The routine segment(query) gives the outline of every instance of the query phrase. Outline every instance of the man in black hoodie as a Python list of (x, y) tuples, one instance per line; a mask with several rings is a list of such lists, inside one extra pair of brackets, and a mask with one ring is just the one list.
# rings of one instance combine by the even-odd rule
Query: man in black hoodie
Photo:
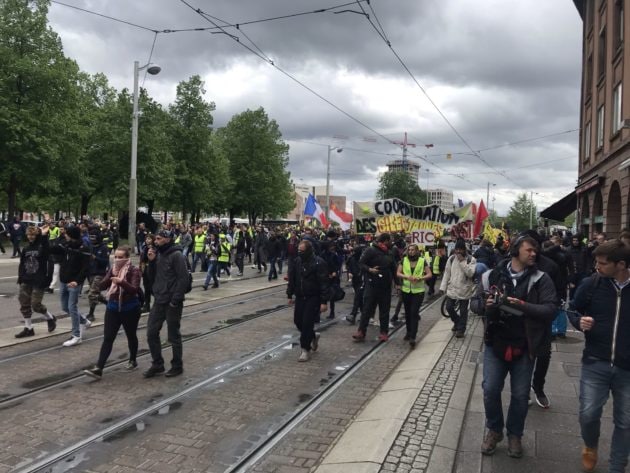
[(171, 230), (161, 230), (155, 237), (157, 251), (149, 250), (148, 255), (149, 262), (155, 260), (155, 275), (153, 286), (154, 304), (150, 311), (147, 329), (147, 339), (152, 358), (152, 366), (143, 374), (145, 378), (150, 378), (165, 372), (160, 337), (160, 329), (166, 320), (168, 335), (168, 340), (171, 344), (173, 356), (170, 370), (166, 372), (164, 376), (171, 377), (181, 375), (183, 371), (182, 339), (180, 329), (184, 298), (189, 281), (189, 274), (186, 260), (183, 255), (181, 247), (173, 243), (174, 235)]
[(35, 226), (27, 227), (27, 236), (28, 244), (21, 252), (18, 277), (20, 310), (24, 319), (25, 326), (23, 330), (14, 336), (18, 338), (23, 338), (35, 335), (31, 319), (33, 311), (44, 315), (48, 323), (48, 331), (53, 332), (56, 327), (56, 318), (50, 313), (42, 302), (44, 291), (50, 283), (50, 278), (48, 261), (49, 251), (48, 227), (44, 226), (41, 230)]
[(323, 259), (315, 255), (310, 241), (302, 240), (298, 246), (298, 255), (288, 274), (288, 281), (287, 294), (290, 306), (293, 302), (293, 297), (295, 294), (294, 322), (301, 334), (300, 339), (301, 352), (298, 361), (305, 362), (310, 359), (310, 352), (318, 350), (319, 333), (314, 332), (314, 324), (320, 313), (326, 311), (329, 294), (329, 285), (328, 268)]

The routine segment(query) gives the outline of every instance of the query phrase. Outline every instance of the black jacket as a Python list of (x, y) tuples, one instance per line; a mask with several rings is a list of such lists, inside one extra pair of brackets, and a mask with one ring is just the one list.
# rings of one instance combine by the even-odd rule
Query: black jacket
[[(391, 251), (385, 252), (375, 244), (366, 248), (363, 252), (359, 261), (359, 265), (365, 276), (366, 285), (377, 288), (390, 288), (397, 271), (397, 266), (395, 257)], [(379, 273), (375, 274), (370, 273), (368, 268), (376, 267), (377, 265), (379, 269)]]
[(619, 290), (611, 278), (594, 275), (583, 280), (576, 291), (574, 298), (571, 302), (571, 308), (579, 313), (569, 312), (569, 317), (573, 325), (579, 330), (579, 320), (582, 315), (587, 315), (594, 318), (594, 324), (591, 330), (584, 332), (585, 338), (585, 344), (583, 352), (583, 359), (586, 363), (591, 358), (609, 361), (613, 364), (625, 370), (630, 370), (630, 284)]
[(22, 251), (20, 259), (18, 274), (18, 284), (26, 284), (37, 288), (44, 289), (50, 284), (51, 276), (48, 270), (49, 244), (47, 235), (38, 235), (34, 241), (29, 243)]
[(288, 279), (287, 295), (289, 299), (293, 296), (306, 298), (309, 297), (319, 297), (320, 304), (327, 304), (330, 294), (330, 285), (327, 266), (324, 260), (317, 256), (313, 255), (308, 261), (304, 261), (302, 256), (296, 258), (294, 264), (289, 272)]
[[(554, 284), (549, 275), (535, 267), (529, 268), (524, 277), (527, 278), (522, 289), (522, 294), (515, 294), (515, 289), (507, 268), (510, 258), (500, 262), (496, 268), (483, 274), (478, 286), (476, 296), (472, 299), (471, 310), (480, 315), (487, 315), (487, 320), (484, 337), (487, 345), (492, 345), (501, 330), (496, 330), (500, 323), (516, 324), (521, 323), (524, 329), (528, 352), (531, 359), (543, 355), (548, 348), (551, 338), (551, 323), (556, 316), (557, 308), (557, 298)], [(511, 309), (516, 309), (523, 317), (512, 316), (499, 306), (485, 306), (487, 294), (491, 286), (496, 286), (507, 296), (517, 297), (526, 302), (519, 306), (507, 305)]]
[(162, 248), (158, 248), (158, 253), (155, 266), (155, 275), (152, 287), (152, 292), (157, 304), (169, 304), (176, 306), (183, 303), (189, 280), (189, 274), (186, 260), (182, 253), (182, 248), (178, 245), (170, 244)]
[(84, 244), (82, 240), (65, 240), (65, 238), (49, 249), (51, 253), (61, 255), (59, 277), (60, 281), (64, 283), (77, 282), (80, 286), (84, 282), (89, 272), (91, 253), (91, 249)]
[(90, 276), (99, 275), (104, 276), (108, 272), (109, 266), (109, 261), (110, 251), (105, 243), (100, 243), (92, 247), (92, 258), (90, 264)]

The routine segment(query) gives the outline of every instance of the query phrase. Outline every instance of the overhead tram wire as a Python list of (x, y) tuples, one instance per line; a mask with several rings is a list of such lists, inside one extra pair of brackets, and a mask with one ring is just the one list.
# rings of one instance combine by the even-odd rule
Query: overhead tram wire
[[(517, 186), (524, 189), (521, 185), (508, 176), (505, 172), (501, 172), (493, 166), (477, 151), (475, 151), (465, 138), (460, 133), (441, 110), (437, 104), (432, 99), (427, 92), (422, 86), (406, 64), (393, 47), (391, 43), (387, 38), (384, 32), (381, 32), (371, 19), (358, 0), (357, 1), (364, 12), (365, 17), (388, 47), (417, 86), (422, 92), (430, 103), (464, 145), (471, 151), (472, 155), (476, 157), (487, 166), (495, 171), (498, 175), (502, 176)], [(378, 20), (376, 14), (372, 8), (373, 16)]]
[[(146, 64), (150, 64), (154, 50), (156, 42), (158, 36), (158, 32), (156, 32), (154, 36), (149, 56)], [(144, 87), (144, 85), (147, 75), (148, 71), (148, 67), (145, 69), (142, 83), (142, 87)]]
[(159, 33), (161, 31), (154, 28), (151, 28), (141, 25), (100, 13), (72, 5), (61, 2), (57, 0), (50, 0), (51, 3), (63, 6), (77, 10), (86, 13), (104, 18), (113, 21), (125, 24), (130, 26), (148, 31), (155, 33)]
[[(388, 143), (396, 144), (384, 135), (380, 133), (366, 123), (347, 112), (337, 105), (283, 69), (272, 61), (242, 42), (238, 37), (226, 31), (204, 12), (200, 9), (193, 6), (186, 0), (179, 0), (182, 3), (212, 24), (216, 26), (220, 31), (235, 41), (250, 52), (266, 62), (287, 77), (317, 97), (325, 102), (336, 110), (344, 115), (354, 122), (360, 125), (380, 137)], [(423, 157), (422, 159), (426, 161)]]

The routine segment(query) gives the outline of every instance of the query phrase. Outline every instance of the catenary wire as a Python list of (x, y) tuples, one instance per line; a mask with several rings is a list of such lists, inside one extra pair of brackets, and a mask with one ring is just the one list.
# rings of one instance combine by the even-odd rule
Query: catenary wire
[(159, 30), (141, 25), (107, 15), (86, 9), (76, 6), (64, 3), (57, 0), (51, 0), (51, 3), (70, 8), (86, 13), (101, 17), (109, 20), (121, 23), (151, 32), (157, 33), (161, 32)]
[(520, 188), (524, 187), (508, 176), (505, 172), (501, 172), (489, 163), (479, 152), (474, 150), (468, 142), (455, 127), (442, 111), (438, 105), (434, 101), (409, 68), (394, 48), (392, 44), (386, 39), (384, 35), (379, 32), (377, 27), (367, 13), (365, 16), (367, 20), (377, 32), (387, 45), (392, 53), (417, 86), (422, 92), (430, 103), (454, 133), (471, 153), (487, 166), (495, 171), (497, 174), (502, 176)]
[[(150, 52), (146, 65), (150, 64), (153, 54), (156, 42), (158, 36), (158, 32), (155, 32)], [(145, 69), (143, 78), (142, 87), (144, 87), (144, 85), (147, 75), (148, 71), (148, 67), (147, 69)]]

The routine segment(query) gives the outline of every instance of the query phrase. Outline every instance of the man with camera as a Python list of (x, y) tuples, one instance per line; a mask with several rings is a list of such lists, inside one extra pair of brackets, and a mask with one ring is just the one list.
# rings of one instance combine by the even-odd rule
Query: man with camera
[[(482, 389), (483, 387), (487, 433), (480, 448), (483, 455), (493, 455), (497, 445), (503, 438), (503, 431), (506, 426), (508, 438), (508, 456), (519, 459), (523, 454), (521, 439), (528, 410), (530, 383), (535, 357), (542, 355), (551, 337), (551, 322), (556, 314), (557, 302), (555, 287), (549, 275), (539, 270), (536, 265), (536, 257), (540, 250), (538, 242), (530, 236), (521, 236), (510, 246), (510, 258), (501, 261), (496, 268), (483, 274), (477, 290), (472, 309), (478, 314), (486, 317), (484, 339), (485, 344)], [(509, 372), (511, 398), (506, 422), (504, 418), (501, 397), (505, 379)]]

